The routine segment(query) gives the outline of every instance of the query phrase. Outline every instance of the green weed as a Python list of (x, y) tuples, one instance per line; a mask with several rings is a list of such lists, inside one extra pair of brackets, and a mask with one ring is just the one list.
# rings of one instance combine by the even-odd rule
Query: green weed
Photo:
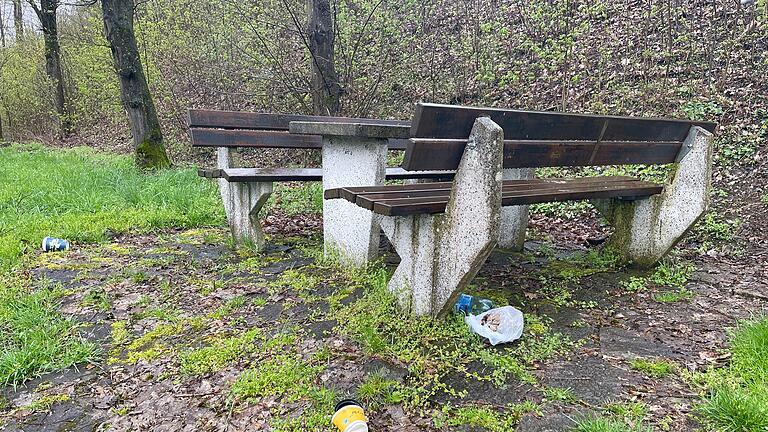
[(637, 358), (630, 361), (630, 367), (634, 370), (640, 371), (649, 376), (657, 378), (663, 378), (675, 372), (675, 364), (665, 360), (653, 360)]
[(7, 275), (0, 278), (0, 329), (0, 347), (0, 383), (15, 386), (44, 373), (62, 369), (78, 363), (95, 361), (99, 355), (96, 345), (83, 339), (78, 332), (78, 326), (73, 320), (61, 316), (57, 311), (58, 303), (61, 293), (54, 285), (34, 285), (33, 280)]
[(99, 287), (91, 289), (83, 298), (81, 303), (86, 306), (91, 306), (103, 312), (108, 311), (111, 307), (111, 300), (108, 294), (103, 290), (105, 289)]
[(357, 394), (361, 401), (370, 409), (375, 409), (380, 406), (387, 404), (396, 404), (402, 401), (402, 391), (400, 388), (400, 384), (396, 381), (385, 379), (381, 373), (374, 373), (367, 377), (365, 381), (358, 386)]
[(70, 400), (70, 396), (66, 394), (53, 394), (49, 395), (44, 395), (25, 406), (20, 408), (30, 411), (41, 412), (45, 412), (50, 411), (54, 404), (68, 401)]
[(570, 403), (577, 401), (577, 397), (571, 388), (549, 387), (544, 389), (544, 394), (545, 398), (551, 401), (559, 401), (563, 402)]
[(623, 402), (615, 402), (606, 404), (604, 408), (605, 410), (615, 416), (628, 422), (631, 422), (636, 424), (642, 422), (646, 417), (648, 410), (648, 406), (642, 402), (631, 402), (625, 401)]
[(681, 262), (677, 263), (669, 260), (666, 260), (660, 264), (649, 278), (649, 280), (660, 286), (667, 286), (680, 289), (685, 285), (695, 269), (693, 265), (689, 263)]
[(721, 216), (713, 212), (706, 214), (702, 220), (695, 225), (693, 232), (696, 239), (700, 242), (699, 251), (703, 253), (712, 248), (717, 244), (724, 244), (732, 242), (735, 233), (740, 223), (739, 219), (730, 220), (726, 220)]
[(647, 288), (648, 278), (632, 276), (628, 280), (624, 280), (619, 283), (619, 286), (624, 290), (628, 292), (633, 293), (644, 291)]
[(640, 424), (635, 425), (621, 420), (603, 417), (591, 417), (579, 420), (578, 420), (576, 425), (569, 432), (650, 432), (653, 430), (649, 427), (646, 427)]
[(212, 372), (217, 371), (247, 354), (255, 349), (254, 345), (256, 340), (261, 334), (260, 329), (252, 329), (240, 335), (215, 339), (210, 346), (205, 347), (183, 353), (180, 356), (181, 371), (186, 374), (191, 375), (200, 375)]
[(703, 420), (714, 430), (727, 432), (756, 431), (768, 431), (768, 318), (763, 316), (742, 322), (729, 334), (731, 358), (730, 364), (725, 368), (708, 372), (702, 378), (707, 382), (709, 395), (698, 409)]
[(685, 288), (681, 288), (674, 291), (667, 291), (653, 294), (653, 299), (658, 302), (663, 303), (672, 303), (682, 301), (686, 301), (692, 299), (695, 295), (693, 292)]
[(307, 364), (299, 359), (295, 355), (281, 354), (264, 361), (242, 373), (232, 385), (231, 393), (236, 399), (247, 402), (256, 401), (263, 396), (275, 396), (289, 402), (308, 396), (312, 388), (316, 375), (320, 372), (321, 368)]

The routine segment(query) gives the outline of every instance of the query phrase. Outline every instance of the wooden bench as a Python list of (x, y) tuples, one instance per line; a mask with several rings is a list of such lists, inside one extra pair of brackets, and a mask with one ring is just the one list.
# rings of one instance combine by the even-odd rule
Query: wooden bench
[[(616, 228), (608, 245), (626, 260), (650, 266), (668, 252), (706, 210), (709, 198), (714, 123), (630, 117), (600, 116), (425, 104), (418, 104), (416, 110), (403, 166), (407, 170), (456, 169), (454, 181), (406, 185), (336, 188), (325, 191), (324, 198), (345, 200), (381, 216), (380, 224), (402, 260), (389, 283), (390, 290), (400, 296), (401, 303), (417, 314), (441, 314), (449, 310), (462, 288), (471, 281), (498, 241), (502, 207), (568, 200), (590, 200)], [(629, 177), (592, 177), (588, 178), (503, 180), (502, 170), (543, 167), (676, 163), (673, 174), (664, 186)], [(517, 231), (524, 231), (528, 215), (515, 221)]]
[[(323, 181), (323, 168), (243, 168), (234, 166), (232, 151), (241, 148), (323, 149), (321, 136), (291, 134), (287, 131), (290, 121), (341, 122), (352, 121), (365, 124), (381, 124), (391, 126), (409, 126), (407, 121), (297, 115), (291, 114), (260, 113), (204, 110), (189, 110), (188, 121), (193, 147), (214, 147), (218, 149), (217, 169), (199, 169), (198, 174), (203, 177), (217, 179), (229, 225), (236, 244), (247, 244), (258, 249), (263, 248), (264, 238), (258, 218), (259, 212), (271, 194), (274, 182), (288, 182)], [(385, 169), (386, 180), (452, 179), (453, 173), (449, 171), (410, 171), (397, 167)], [(389, 139), (386, 144), (390, 150), (404, 150), (409, 142), (404, 139)]]

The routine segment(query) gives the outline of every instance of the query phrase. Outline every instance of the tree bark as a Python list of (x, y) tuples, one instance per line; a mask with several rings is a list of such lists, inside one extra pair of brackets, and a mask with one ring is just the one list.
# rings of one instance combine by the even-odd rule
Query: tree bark
[(5, 22), (2, 11), (3, 11), (2, 7), (0, 7), (0, 46), (4, 47), (6, 46), (5, 23)]
[(23, 39), (24, 33), (23, 17), (22, 0), (13, 0), (13, 12), (16, 41), (19, 42)]
[(165, 149), (160, 125), (154, 104), (142, 66), (133, 26), (134, 0), (102, 0), (102, 6), (106, 38), (110, 43), (112, 55), (120, 84), (122, 104), (127, 113), (135, 148), (135, 156), (137, 165), (142, 168), (157, 169), (169, 167), (170, 162)]
[(46, 74), (52, 82), (54, 86), (54, 107), (58, 116), (61, 131), (63, 135), (68, 135), (72, 129), (72, 125), (66, 110), (66, 103), (63, 76), (61, 66), (61, 51), (58, 38), (57, 17), (57, 11), (59, 4), (59, 0), (40, 0), (39, 5), (34, 2), (34, 0), (29, 0), (41, 23), (44, 39), (44, 46), (46, 65)]
[(313, 110), (315, 115), (337, 115), (340, 109), (340, 100), (342, 91), (335, 68), (334, 59), (334, 42), (335, 36), (333, 18), (330, 0), (308, 0), (309, 15), (308, 19), (307, 30), (312, 70), (312, 90)]

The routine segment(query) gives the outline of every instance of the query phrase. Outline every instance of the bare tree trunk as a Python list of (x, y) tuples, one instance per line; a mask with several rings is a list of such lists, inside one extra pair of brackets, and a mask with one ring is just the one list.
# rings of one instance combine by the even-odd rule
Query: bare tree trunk
[(340, 109), (340, 99), (342, 92), (334, 64), (334, 42), (335, 36), (333, 18), (330, 0), (308, 0), (309, 15), (307, 29), (312, 67), (312, 90), (313, 110), (316, 115), (337, 115)]
[(14, 23), (16, 38), (17, 43), (22, 40), (24, 35), (23, 15), (22, 2), (21, 0), (13, 0), (13, 11)]
[(137, 165), (142, 168), (158, 169), (169, 167), (170, 163), (163, 142), (163, 138), (155, 107), (142, 66), (133, 26), (134, 0), (102, 0), (102, 6), (106, 38), (111, 46), (111, 50), (120, 84), (122, 104), (127, 113), (135, 148), (135, 156)]
[(58, 38), (57, 17), (58, 0), (40, 0), (39, 6), (32, 0), (28, 1), (35, 11), (40, 21), (44, 37), (44, 41), (46, 65), (46, 73), (54, 86), (54, 106), (57, 113), (60, 124), (61, 132), (65, 135), (69, 134), (72, 129), (72, 125), (66, 110), (66, 101), (65, 97), (63, 76), (61, 66), (61, 52)]
[(5, 21), (3, 15), (3, 9), (4, 8), (0, 7), (0, 46), (4, 47), (6, 46), (5, 31)]
[(12, 0), (13, 10), (13, 19), (15, 31), (15, 37), (17, 42), (23, 38), (23, 17), (22, 0)]

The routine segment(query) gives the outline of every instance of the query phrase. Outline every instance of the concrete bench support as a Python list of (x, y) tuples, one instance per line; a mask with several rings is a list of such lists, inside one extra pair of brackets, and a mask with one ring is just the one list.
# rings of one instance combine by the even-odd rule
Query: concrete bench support
[(620, 254), (624, 260), (641, 267), (649, 267), (653, 265), (672, 249), (705, 212), (709, 203), (713, 153), (712, 134), (702, 128), (693, 126), (685, 141), (676, 166), (662, 193), (648, 198), (635, 201), (607, 200), (594, 200), (593, 204), (616, 229), (607, 246)]
[[(529, 212), (527, 204), (517, 206), (509, 206), (501, 208), (501, 221), (499, 239), (499, 247), (512, 250), (519, 251), (523, 249), (528, 222)], [(516, 169), (503, 169), (503, 180), (522, 180), (534, 178), (534, 168), (518, 168)]]
[[(341, 187), (372, 186), (384, 184), (388, 143), (387, 139), (337, 136), (324, 136), (322, 147), (323, 190)], [(347, 201), (337, 200), (323, 200), (324, 251), (326, 256), (338, 256), (345, 265), (362, 266), (377, 256), (379, 242), (379, 216)]]
[[(259, 250), (263, 249), (265, 241), (258, 214), (272, 193), (273, 187), (272, 182), (231, 183), (225, 179), (218, 179), (219, 188), (228, 222), (234, 241), (236, 245), (245, 245)], [(232, 168), (232, 149), (225, 147), (219, 147), (217, 155), (218, 169)]]
[(503, 131), (499, 126), (488, 118), (482, 117), (475, 121), (470, 138), (455, 176), (449, 201), (444, 214), (382, 217), (381, 226), (400, 257), (401, 262), (389, 283), (389, 289), (397, 295), (402, 305), (417, 315), (441, 315), (449, 311), (459, 293), (474, 277), (498, 241), (501, 216), (501, 202)]

